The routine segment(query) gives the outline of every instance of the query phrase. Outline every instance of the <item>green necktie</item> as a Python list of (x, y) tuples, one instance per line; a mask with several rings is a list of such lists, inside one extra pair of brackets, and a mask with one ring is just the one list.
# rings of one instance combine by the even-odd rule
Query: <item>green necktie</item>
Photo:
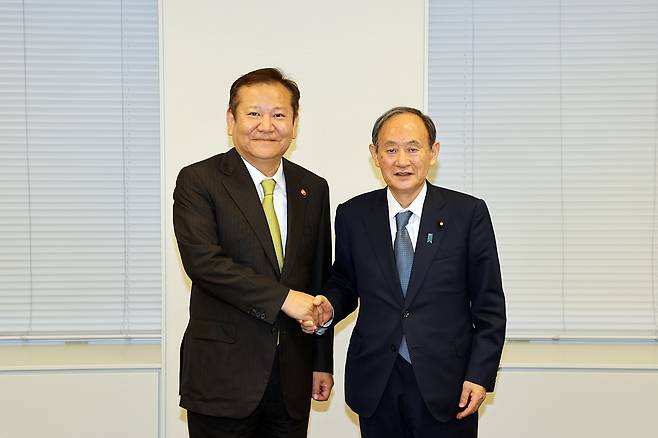
[(261, 184), (264, 190), (264, 197), (262, 203), (263, 208), (268, 224), (277, 259), (280, 272), (282, 269), (284, 258), (279, 225), (274, 207), (273, 196), (274, 189), (276, 182), (272, 179), (266, 179), (261, 182)]

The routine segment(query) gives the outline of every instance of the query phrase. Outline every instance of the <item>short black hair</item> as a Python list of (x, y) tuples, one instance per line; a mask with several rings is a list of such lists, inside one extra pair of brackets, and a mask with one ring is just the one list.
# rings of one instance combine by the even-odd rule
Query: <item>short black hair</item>
[(298, 114), (299, 108), (300, 91), (296, 83), (292, 80), (286, 77), (280, 69), (271, 68), (264, 68), (252, 71), (240, 77), (231, 85), (229, 99), (229, 107), (232, 114), (236, 116), (237, 107), (239, 103), (238, 98), (238, 92), (240, 88), (256, 84), (264, 84), (279, 83), (288, 89), (291, 95), (291, 103), (293, 110), (293, 120), (295, 120)]
[(436, 128), (434, 123), (431, 118), (415, 108), (409, 107), (399, 106), (390, 109), (380, 116), (375, 122), (372, 132), (372, 143), (377, 148), (378, 144), (377, 143), (379, 139), (379, 133), (385, 122), (396, 115), (408, 113), (418, 116), (423, 121), (428, 133), (429, 145), (430, 149), (436, 141)]

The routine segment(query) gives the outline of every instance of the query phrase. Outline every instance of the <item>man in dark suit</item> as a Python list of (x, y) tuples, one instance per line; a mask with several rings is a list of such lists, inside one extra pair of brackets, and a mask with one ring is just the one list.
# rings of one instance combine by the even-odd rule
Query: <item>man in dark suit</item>
[(431, 119), (414, 108), (396, 107), (383, 114), (374, 125), (370, 152), (388, 187), (360, 195), (337, 207), (335, 223), (336, 240), (335, 261), (324, 293), (334, 308), (333, 323), (341, 320), (355, 310), (360, 300), (360, 308), (347, 353), (345, 387), (347, 404), (360, 416), (361, 433), (364, 438), (395, 437), (475, 437), (477, 433), (477, 410), (488, 392), (493, 390), (505, 335), (505, 305), (493, 228), (485, 203), (471, 196), (435, 186), (425, 181), (430, 167), (435, 164), (439, 150), (435, 127)]
[(324, 179), (282, 157), (296, 134), (300, 93), (296, 84), (283, 76), (278, 69), (267, 68), (251, 72), (237, 79), (231, 87), (227, 123), (235, 148), (184, 168), (179, 174), (174, 193), (174, 226), (183, 265), (192, 282), (189, 322), (181, 345), (180, 405), (188, 410), (188, 428), (192, 438), (239, 437), (306, 437), (311, 398), (326, 401), (333, 385), (332, 368), (332, 337), (309, 336), (300, 330), (298, 320), (319, 320), (322, 311), (314, 297), (299, 291), (319, 291), (327, 276), (331, 261), (331, 235), (328, 185)]

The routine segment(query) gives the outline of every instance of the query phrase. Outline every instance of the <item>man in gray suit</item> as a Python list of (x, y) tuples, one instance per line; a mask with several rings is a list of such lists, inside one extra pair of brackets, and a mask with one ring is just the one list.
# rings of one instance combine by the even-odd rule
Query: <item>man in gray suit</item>
[(189, 323), (181, 345), (180, 405), (188, 410), (188, 425), (191, 438), (240, 437), (305, 437), (311, 400), (327, 400), (332, 387), (332, 333), (322, 337), (304, 335), (298, 324), (299, 320), (317, 321), (324, 318), (319, 300), (301, 291), (319, 291), (327, 276), (331, 261), (329, 190), (324, 179), (282, 157), (297, 134), (299, 91), (296, 84), (282, 75), (278, 69), (266, 68), (251, 72), (237, 79), (231, 87), (227, 123), (235, 148), (184, 168), (179, 174), (174, 195), (174, 226), (183, 265), (192, 282)]

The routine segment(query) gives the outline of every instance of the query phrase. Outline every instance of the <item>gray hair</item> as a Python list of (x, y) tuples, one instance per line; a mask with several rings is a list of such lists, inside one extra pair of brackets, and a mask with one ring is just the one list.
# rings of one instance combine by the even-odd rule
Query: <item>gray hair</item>
[(372, 135), (372, 144), (378, 147), (379, 133), (385, 122), (396, 115), (408, 113), (418, 116), (423, 122), (428, 132), (429, 146), (430, 148), (436, 141), (436, 128), (434, 123), (430, 117), (422, 113), (420, 110), (410, 107), (398, 106), (400, 107), (395, 107), (387, 111), (378, 118), (373, 126)]

